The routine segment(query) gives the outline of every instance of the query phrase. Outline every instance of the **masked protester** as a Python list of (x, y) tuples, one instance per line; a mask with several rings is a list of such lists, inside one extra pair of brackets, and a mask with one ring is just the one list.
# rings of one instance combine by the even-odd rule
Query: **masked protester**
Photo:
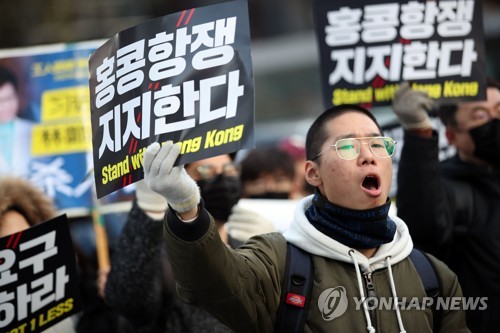
[(236, 175), (227, 175), (223, 173), (219, 175), (217, 175), (210, 179), (203, 179), (198, 181), (197, 183), (200, 188), (200, 192), (205, 199), (206, 197), (205, 204), (210, 210), (214, 218), (224, 224), (228, 219), (231, 213), (233, 206), (237, 204), (241, 194), (241, 189), (239, 177)]
[(228, 233), (224, 225), (226, 224), (233, 208), (237, 203), (241, 196), (241, 188), (239, 176), (239, 172), (230, 155), (222, 155), (198, 161), (189, 164), (185, 166), (187, 172), (196, 182), (205, 201), (205, 206), (211, 213), (215, 220), (219, 234), (224, 241), (234, 247), (241, 245), (242, 241), (235, 239)]
[[(271, 214), (258, 208), (252, 206), (252, 199), (274, 199), (289, 200), (295, 184), (295, 162), (290, 154), (275, 147), (272, 148), (257, 148), (250, 151), (240, 162), (240, 176), (242, 187), (241, 192), (244, 203), (235, 206), (227, 223), (226, 228), (233, 237), (243, 242), (256, 235), (273, 232), (276, 232), (276, 226), (280, 224)], [(207, 210), (209, 210), (208, 205), (205, 199)]]
[(277, 147), (271, 147), (269, 148), (257, 148), (250, 151), (240, 163), (242, 188), (242, 197), (253, 199), (289, 199), (294, 186), (295, 178), (295, 163), (291, 155), (287, 152), (282, 150)]
[(478, 158), (482, 160), (496, 168), (500, 168), (500, 119), (493, 119), (482, 125), (470, 129), (469, 132), (474, 142), (475, 146), (474, 155)]
[(216, 224), (221, 238), (234, 248), (242, 244), (251, 237), (257, 234), (267, 233), (275, 231), (273, 224), (258, 213), (237, 205), (242, 193), (239, 170), (233, 162), (232, 159), (228, 159), (229, 155), (223, 155), (191, 163), (185, 166), (187, 172), (196, 182), (200, 190), (200, 194), (204, 199), (205, 206), (214, 218)]
[[(432, 308), (410, 307), (399, 297), (419, 305), (426, 294), (422, 280), (409, 256), (413, 249), (413, 243), (405, 223), (397, 217), (388, 215), (391, 202), (388, 197), (392, 176), (392, 156), (396, 144), (392, 138), (384, 136), (374, 116), (366, 109), (351, 104), (325, 110), (311, 125), (306, 140), (307, 161), (305, 165), (305, 178), (318, 191), (298, 202), (290, 228), (284, 234), (274, 233), (256, 236), (237, 249), (230, 249), (222, 242), (213, 218), (205, 207), (197, 185), (182, 166), (173, 166), (180, 153), (180, 146), (170, 143), (149, 145), (144, 156), (145, 182), (149, 188), (165, 197), (169, 204), (164, 220), (164, 239), (180, 297), (207, 310), (237, 332), (275, 332), (280, 301), (286, 306), (297, 305), (295, 314), (305, 314), (302, 328), (285, 332), (364, 332), (375, 333), (418, 332), (467, 333), (464, 310), (459, 306), (441, 312), (440, 318), (433, 318)], [(283, 292), (288, 242), (308, 254), (313, 263), (314, 275), (310, 296), (303, 297), (295, 291)], [(433, 257), (429, 256), (439, 278), (443, 297), (461, 299), (462, 293), (456, 276), (447, 266)], [(391, 302), (389, 308), (369, 306), (365, 300), (366, 295)], [(304, 280), (292, 275), (290, 284), (300, 285)], [(284, 304), (285, 298), (291, 302)]]
[(444, 260), (458, 275), (465, 297), (487, 297), (487, 308), (467, 311), (468, 324), (472, 332), (491, 332), (497, 330), (500, 325), (500, 249), (500, 87), (494, 80), (488, 79), (487, 100), (443, 105), (437, 107), (441, 121), (446, 127), (447, 141), (456, 148), (457, 155), (442, 162), (438, 162), (438, 136), (431, 126), (427, 111), (433, 107), (433, 102), (425, 93), (412, 90), (407, 82), (402, 84), (394, 97), (393, 108), (405, 130), (404, 141), (398, 173), (397, 212), (407, 222), (416, 245)]
[(221, 157), (215, 157), (196, 162), (186, 165), (186, 168), (196, 181), (202, 194), (206, 197), (205, 204), (210, 210), (215, 219), (222, 223), (226, 222), (231, 212), (232, 207), (239, 201), (241, 194), (241, 189), (238, 170), (231, 160), (224, 159), (224, 161), (218, 163), (217, 160), (221, 160)]

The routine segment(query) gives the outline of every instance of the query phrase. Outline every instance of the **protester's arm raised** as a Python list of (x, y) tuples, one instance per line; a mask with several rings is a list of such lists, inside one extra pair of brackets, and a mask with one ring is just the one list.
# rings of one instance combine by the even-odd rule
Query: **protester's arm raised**
[(397, 198), (396, 202), (398, 213), (410, 228), (412, 238), (420, 248), (434, 254), (438, 253), (443, 244), (450, 240), (452, 225), (452, 220), (451, 216), (453, 209), (448, 202), (440, 170), (438, 155), (439, 151), (437, 133), (433, 132), (427, 111), (433, 106), (433, 101), (423, 92), (412, 89), (408, 83), (403, 83), (394, 96), (393, 105), (394, 111), (405, 130), (404, 142), (398, 166), (398, 177)]
[(213, 220), (200, 197), (199, 189), (193, 179), (188, 176), (183, 167), (172, 167), (179, 154), (180, 147), (169, 142), (161, 147), (156, 143), (148, 147), (144, 157), (145, 182), (150, 188), (166, 198), (171, 208), (167, 212), (165, 219), (165, 240), (169, 257), (177, 284), (177, 291), (180, 298), (186, 302), (196, 304), (204, 308), (217, 318), (234, 330), (240, 332), (272, 332), (274, 328), (275, 315), (277, 311), (286, 254), (286, 240), (280, 234), (267, 234), (252, 240), (236, 251), (228, 248), (221, 240)]

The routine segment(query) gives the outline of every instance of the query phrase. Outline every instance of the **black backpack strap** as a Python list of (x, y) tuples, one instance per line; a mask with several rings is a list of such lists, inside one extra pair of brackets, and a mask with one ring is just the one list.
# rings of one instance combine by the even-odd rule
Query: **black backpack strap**
[(288, 243), (287, 250), (285, 271), (283, 277), (282, 288), (277, 316), (275, 332), (279, 333), (283, 332), (287, 333), (302, 332), (304, 327), (308, 308), (310, 302), (310, 298), (314, 276), (314, 268), (310, 254), (300, 249), (292, 244)]
[(436, 270), (433, 264), (426, 254), (414, 248), (410, 254), (410, 258), (412, 261), (419, 275), (422, 282), (427, 295), (427, 297), (432, 297), (433, 299), (432, 307), (433, 315), (433, 331), (439, 331), (440, 314), (441, 316), (440, 309), (436, 308), (437, 299), (442, 293), (441, 291), (442, 287)]

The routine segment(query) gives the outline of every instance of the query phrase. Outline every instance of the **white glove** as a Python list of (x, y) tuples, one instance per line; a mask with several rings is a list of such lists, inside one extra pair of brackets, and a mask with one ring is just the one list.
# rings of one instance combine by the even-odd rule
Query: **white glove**
[(406, 129), (424, 129), (432, 127), (428, 114), (428, 111), (432, 108), (434, 101), (428, 97), (426, 92), (415, 90), (413, 90), (408, 82), (403, 82), (396, 92), (392, 104), (393, 109), (400, 121), (402, 126)]
[(151, 190), (146, 184), (143, 179), (135, 183), (136, 192), (137, 204), (148, 216), (155, 220), (161, 220), (163, 217), (168, 206), (166, 199), (161, 195)]
[(174, 167), (174, 163), (179, 155), (180, 151), (180, 146), (169, 141), (161, 145), (156, 142), (147, 147), (144, 157), (144, 169), (145, 175), (144, 179), (147, 186), (152, 190), (162, 195), (176, 212), (182, 213), (190, 211), (198, 205), (200, 201), (200, 194), (199, 189), (196, 183), (186, 172), (183, 166), (178, 166)]
[(226, 231), (231, 237), (244, 242), (253, 236), (266, 233), (275, 232), (276, 230), (272, 222), (261, 215), (251, 210), (244, 208), (239, 205), (235, 205), (232, 210), (232, 213), (229, 217), (228, 221), (225, 225)]

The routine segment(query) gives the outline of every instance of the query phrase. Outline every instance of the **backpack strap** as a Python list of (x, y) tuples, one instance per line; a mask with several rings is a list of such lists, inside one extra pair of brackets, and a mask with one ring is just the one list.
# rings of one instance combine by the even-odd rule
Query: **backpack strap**
[(314, 276), (314, 268), (310, 254), (292, 244), (287, 243), (286, 265), (282, 283), (282, 289), (280, 297), (280, 302), (277, 315), (275, 332), (279, 333), (284, 332), (288, 333), (299, 332), (303, 332), (308, 308), (310, 302), (310, 298)]
[[(286, 265), (282, 283), (282, 288), (277, 316), (275, 333), (280, 333), (284, 332), (288, 333), (299, 332), (303, 332), (308, 307), (310, 303), (310, 298), (314, 276), (314, 268), (310, 254), (300, 249), (291, 243), (287, 243)], [(437, 299), (442, 293), (442, 286), (438, 277), (437, 271), (432, 262), (426, 254), (414, 248), (409, 256), (413, 263), (419, 275), (427, 295), (433, 298), (432, 308), (433, 316), (433, 330), (436, 331), (439, 329), (441, 310), (436, 308)]]
[(413, 263), (419, 275), (427, 295), (427, 297), (432, 297), (433, 299), (432, 307), (433, 317), (433, 331), (438, 331), (439, 327), (441, 311), (436, 307), (437, 299), (442, 293), (442, 286), (439, 279), (435, 266), (426, 254), (414, 248), (409, 256)]

